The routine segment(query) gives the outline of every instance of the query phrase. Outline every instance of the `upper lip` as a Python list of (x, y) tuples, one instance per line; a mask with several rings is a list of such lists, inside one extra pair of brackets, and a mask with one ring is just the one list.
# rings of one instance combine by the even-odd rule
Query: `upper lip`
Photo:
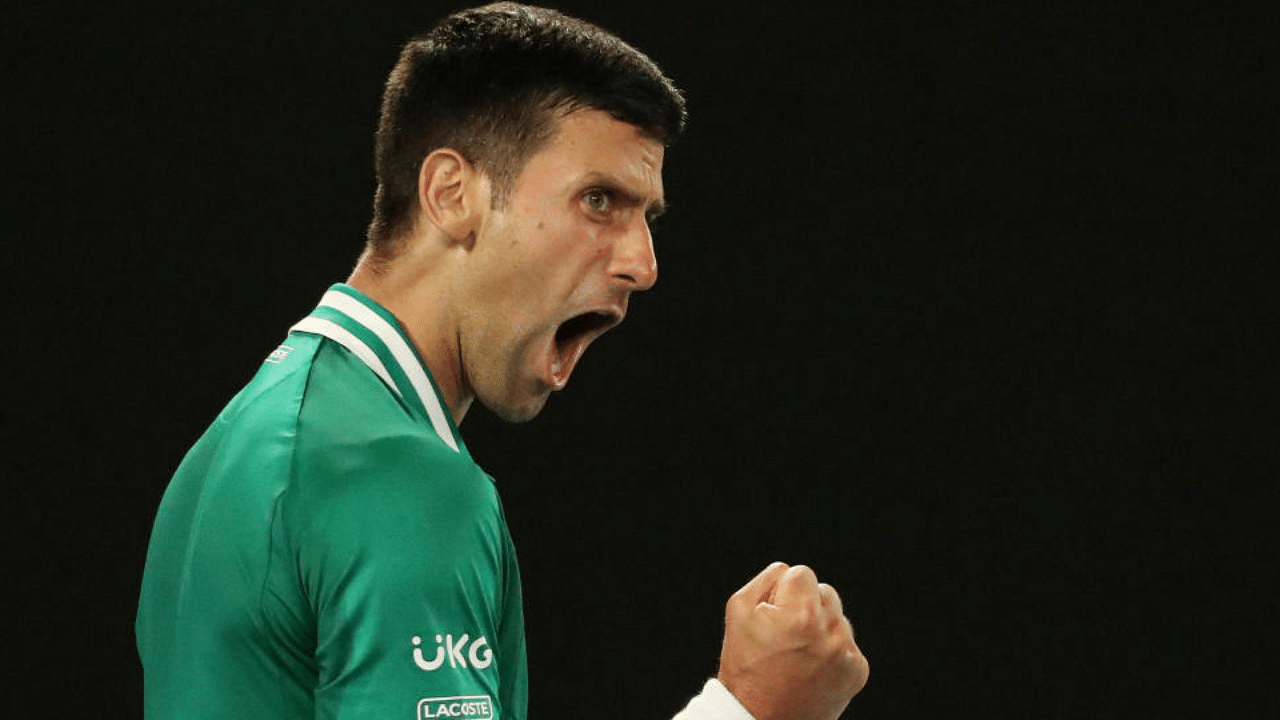
[(614, 306), (595, 307), (569, 316), (558, 325), (556, 331), (556, 342), (565, 348), (567, 343), (574, 343), (583, 339), (591, 341), (621, 323), (625, 316), (625, 306)]

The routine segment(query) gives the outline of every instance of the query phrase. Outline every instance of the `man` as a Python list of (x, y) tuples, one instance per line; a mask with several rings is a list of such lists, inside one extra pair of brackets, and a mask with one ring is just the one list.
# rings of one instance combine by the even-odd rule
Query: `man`
[[(501, 4), (453, 15), (405, 49), (387, 84), (377, 143), (378, 189), (368, 245), (348, 283), (332, 287), (197, 443), (177, 471), (158, 511), (136, 621), (149, 718), (525, 718), (527, 679), (519, 570), (494, 485), (470, 457), (457, 428), (475, 399), (510, 421), (528, 420), (565, 384), (589, 343), (624, 319), (630, 294), (653, 286), (657, 268), (647, 224), (664, 206), (661, 172), (665, 148), (682, 130), (685, 109), (679, 94), (647, 57), (597, 28), (548, 10)], [(835, 592), (806, 568), (774, 563), (729, 600), (720, 670), (680, 718), (834, 718), (865, 681), (867, 670)]]

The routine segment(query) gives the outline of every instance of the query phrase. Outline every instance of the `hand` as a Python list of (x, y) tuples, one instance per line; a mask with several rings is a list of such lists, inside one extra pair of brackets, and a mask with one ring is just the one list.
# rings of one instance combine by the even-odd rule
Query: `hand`
[(819, 583), (813, 571), (807, 567), (773, 563), (733, 595), (726, 605), (726, 627), (718, 679), (757, 720), (835, 720), (867, 681), (870, 666), (854, 641), (851, 623), (844, 617), (840, 598), (832, 586)]

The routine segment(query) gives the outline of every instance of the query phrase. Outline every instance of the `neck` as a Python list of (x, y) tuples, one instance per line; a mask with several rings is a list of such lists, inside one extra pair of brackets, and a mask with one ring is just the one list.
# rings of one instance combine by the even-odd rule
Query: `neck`
[(393, 314), (405, 330), (430, 372), (456, 425), (460, 426), (474, 398), (474, 394), (463, 373), (449, 285), (445, 281), (447, 275), (441, 258), (415, 257), (411, 249), (392, 262), (375, 263), (367, 249), (346, 282), (366, 295)]

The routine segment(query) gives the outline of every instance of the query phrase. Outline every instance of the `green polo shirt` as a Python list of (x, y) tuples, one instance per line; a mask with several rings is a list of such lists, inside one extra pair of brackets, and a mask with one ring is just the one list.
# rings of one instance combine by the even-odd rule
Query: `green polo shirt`
[(135, 631), (144, 670), (146, 717), (152, 720), (213, 718), (241, 720), (451, 718), (460, 720), (523, 719), (527, 711), (527, 670), (518, 564), (493, 481), (473, 462), (417, 351), (392, 315), (350, 286), (336, 285), (270, 356), (183, 460), (160, 503), (147, 558)]

